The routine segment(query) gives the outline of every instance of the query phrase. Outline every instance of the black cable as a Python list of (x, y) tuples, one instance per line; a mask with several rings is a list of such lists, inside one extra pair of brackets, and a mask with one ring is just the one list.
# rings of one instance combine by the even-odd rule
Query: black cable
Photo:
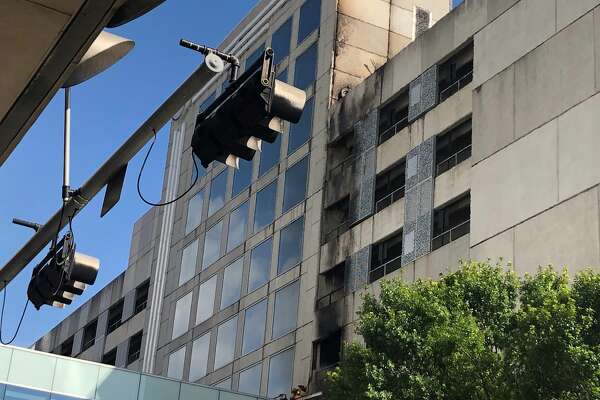
[(27, 310), (29, 303), (29, 299), (27, 299), (23, 312), (21, 316), (16, 330), (14, 335), (10, 340), (5, 342), (2, 338), (2, 331), (4, 312), (6, 302), (7, 292), (7, 283), (5, 280), (3, 291), (4, 292), (3, 297), (3, 301), (1, 310), (0, 315), (0, 343), (4, 345), (9, 345), (13, 343), (17, 336), (19, 332)]
[(151, 152), (156, 141), (156, 130), (152, 129), (154, 134), (152, 142), (145, 156), (137, 178), (137, 191), (140, 198), (143, 202), (151, 206), (165, 206), (174, 203), (182, 198), (190, 192), (194, 187), (198, 181), (199, 177), (199, 172), (196, 160), (192, 152), (192, 157), (195, 169), (196, 175), (194, 181), (188, 189), (183, 193), (179, 196), (172, 200), (162, 203), (154, 203), (145, 199), (141, 192), (140, 184), (143, 171), (145, 167), (148, 158)]

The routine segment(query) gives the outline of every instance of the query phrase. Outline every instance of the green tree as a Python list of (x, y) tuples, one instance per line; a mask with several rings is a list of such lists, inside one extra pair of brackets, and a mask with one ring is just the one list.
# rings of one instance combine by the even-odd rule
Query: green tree
[(589, 271), (578, 274), (570, 286), (567, 271), (559, 273), (550, 268), (541, 269), (536, 275), (521, 278), (499, 265), (473, 262), (462, 264), (459, 270), (435, 280), (421, 280), (409, 285), (400, 280), (382, 281), (380, 296), (365, 295), (356, 330), (365, 342), (346, 344), (341, 364), (327, 376), (326, 394), (328, 400), (379, 399), (383, 400), (442, 399), (547, 400), (600, 399), (600, 275)]

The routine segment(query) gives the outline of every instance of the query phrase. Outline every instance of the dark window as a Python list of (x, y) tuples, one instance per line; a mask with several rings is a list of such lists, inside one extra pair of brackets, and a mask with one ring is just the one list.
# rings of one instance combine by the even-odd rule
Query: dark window
[(106, 333), (107, 335), (114, 331), (121, 326), (122, 322), (122, 316), (124, 303), (122, 299), (120, 302), (110, 308), (108, 314), (107, 330)]
[(435, 250), (469, 233), (470, 231), (470, 194), (466, 194), (453, 202), (434, 211), (432, 250)]
[(93, 322), (89, 324), (84, 328), (82, 344), (82, 352), (86, 350), (94, 345), (95, 341), (97, 326), (97, 320), (94, 320)]
[(289, 137), (288, 154), (292, 154), (297, 149), (309, 140), (311, 136), (314, 110), (314, 97), (310, 98), (306, 104), (300, 120), (297, 124), (291, 124), (290, 129)]
[(344, 294), (345, 262), (343, 262), (328, 271), (319, 275), (318, 284), (318, 299), (316, 303), (317, 309), (321, 309), (330, 305), (343, 298)]
[(313, 348), (313, 370), (318, 370), (327, 369), (336, 365), (341, 360), (342, 340), (341, 331), (339, 331), (321, 340), (314, 343)]
[(409, 96), (408, 89), (399, 95), (391, 102), (385, 106), (380, 110), (379, 121), (379, 144), (383, 143), (405, 128), (408, 124)]
[(457, 165), (471, 157), (472, 149), (472, 128), (470, 119), (446, 133), (439, 136), (436, 141), (436, 176), (441, 174), (451, 169)]
[(74, 340), (73, 336), (62, 343), (60, 347), (59, 354), (63, 356), (71, 356), (73, 347)]
[(225, 171), (223, 171), (216, 177), (212, 181), (210, 190), (209, 203), (208, 215), (210, 216), (222, 207), (225, 203), (225, 196), (227, 181), (227, 175)]
[(304, 218), (299, 218), (282, 229), (280, 233), (279, 254), (277, 273), (279, 275), (295, 267), (302, 259), (302, 254), (304, 223)]
[(323, 235), (322, 240), (324, 244), (336, 238), (349, 229), (349, 196), (345, 196), (345, 197), (324, 209), (322, 222), (323, 221), (322, 229)]
[[(245, 189), (251, 184), (252, 174), (252, 161), (247, 161), (240, 158), (239, 165), (239, 169), (233, 169), (234, 173), (233, 182), (233, 192), (232, 196), (234, 197), (240, 193)], [(263, 143), (263, 145), (267, 145), (267, 143)]]
[(394, 271), (400, 268), (401, 264), (402, 246), (402, 229), (399, 232), (388, 238), (373, 245), (372, 249), (369, 282), (373, 282)]
[(267, 143), (263, 143), (262, 149), (260, 153), (259, 176), (262, 176), (272, 168), (278, 163), (280, 159), (281, 143), (281, 135), (277, 135), (277, 138), (275, 142), (271, 144)]
[(453, 55), (439, 67), (439, 84), (440, 102), (442, 102), (470, 83), (473, 78), (473, 56), (474, 52), (473, 41)]
[(117, 349), (118, 348), (115, 348), (102, 356), (102, 364), (104, 364), (114, 366), (116, 365)]
[(149, 291), (149, 281), (147, 281), (142, 284), (136, 288), (135, 298), (134, 315), (140, 312), (146, 308)]
[(310, 35), (314, 30), (318, 28), (320, 24), (321, 6), (321, 0), (307, 0), (303, 5), (300, 10), (300, 16), (298, 34), (298, 43), (300, 43)]
[(277, 185), (277, 181), (276, 180), (258, 192), (256, 196), (256, 205), (254, 221), (254, 232), (258, 232), (273, 222), (275, 214), (275, 209)]
[(375, 197), (376, 209), (377, 213), (405, 196), (405, 161), (401, 161), (401, 162), (378, 175), (376, 179)]
[(303, 201), (306, 197), (308, 173), (308, 157), (305, 157), (287, 170), (285, 176), (284, 194), (283, 205), (283, 212), (286, 212), (296, 205)]
[(143, 334), (142, 330), (130, 338), (128, 349), (127, 364), (130, 364), (135, 361), (139, 359), (141, 348)]
[(257, 60), (259, 60), (264, 53), (265, 46), (263, 45), (256, 49), (255, 51), (248, 55), (245, 64), (246, 69), (247, 69), (253, 65)]
[(290, 51), (291, 33), (292, 21), (290, 17), (284, 24), (283, 23), (279, 29), (273, 33), (271, 46), (274, 51), (274, 61), (275, 65), (279, 64), (280, 62), (288, 56)]
[(312, 85), (316, 78), (317, 66), (317, 45), (315, 43), (306, 50), (296, 59), (294, 81), (294, 85), (300, 89), (305, 90)]

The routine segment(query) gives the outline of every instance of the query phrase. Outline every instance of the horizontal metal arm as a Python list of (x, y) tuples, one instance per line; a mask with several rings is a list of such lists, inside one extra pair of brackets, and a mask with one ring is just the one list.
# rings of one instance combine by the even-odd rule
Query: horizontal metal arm
[(36, 257), (54, 237), (58, 229), (62, 229), (66, 224), (69, 217), (73, 217), (91, 201), (119, 170), (125, 166), (143, 147), (169, 120), (179, 110), (204, 86), (205, 86), (216, 73), (212, 71), (203, 64), (200, 68), (193, 73), (134, 133), (91, 177), (81, 188), (77, 189), (65, 206), (62, 221), (60, 208), (4, 266), (0, 271), (0, 289), (2, 289)]

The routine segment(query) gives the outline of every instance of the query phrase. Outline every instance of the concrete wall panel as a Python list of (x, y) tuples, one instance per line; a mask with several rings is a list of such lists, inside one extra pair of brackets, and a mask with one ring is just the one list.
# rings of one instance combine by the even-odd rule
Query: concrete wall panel
[(502, 151), (476, 165), (472, 171), (471, 212), (471, 245), (473, 246), (498, 233), (556, 204), (558, 196), (557, 161), (557, 122), (553, 121), (518, 141)]
[(470, 252), (471, 259), (475, 261), (484, 261), (489, 260), (493, 263), (498, 262), (506, 263), (510, 262), (514, 262), (514, 227), (501, 233), (482, 242), (471, 249)]
[(465, 161), (435, 178), (434, 201), (434, 209), (448, 202), (469, 190), (471, 185), (471, 164), (470, 160), (465, 160)]
[(390, 5), (389, 1), (377, 0), (370, 0), (368, 6), (365, 7), (364, 0), (339, 0), (338, 5), (338, 11), (342, 14), (352, 17), (387, 30), (389, 28), (390, 10)]
[(469, 235), (466, 235), (434, 251), (427, 255), (417, 259), (415, 262), (415, 279), (438, 279), (441, 275), (457, 270), (461, 260), (469, 260)]
[(340, 14), (338, 19), (337, 32), (338, 48), (348, 45), (376, 54), (383, 57), (387, 57), (388, 53), (388, 30), (362, 21), (355, 18)]
[(600, 4), (600, 0), (579, 0), (575, 1), (569, 0), (556, 0), (557, 10), (557, 30), (561, 30), (586, 13), (595, 7)]
[(432, 136), (442, 133), (450, 128), (460, 121), (467, 118), (473, 111), (473, 97), (472, 86), (468, 85), (426, 114), (424, 120), (424, 138), (426, 139)]
[(388, 100), (421, 74), (422, 70), (421, 55), (421, 40), (417, 40), (409, 45), (401, 52), (388, 62), (384, 67), (383, 85), (382, 94), (382, 103)]

